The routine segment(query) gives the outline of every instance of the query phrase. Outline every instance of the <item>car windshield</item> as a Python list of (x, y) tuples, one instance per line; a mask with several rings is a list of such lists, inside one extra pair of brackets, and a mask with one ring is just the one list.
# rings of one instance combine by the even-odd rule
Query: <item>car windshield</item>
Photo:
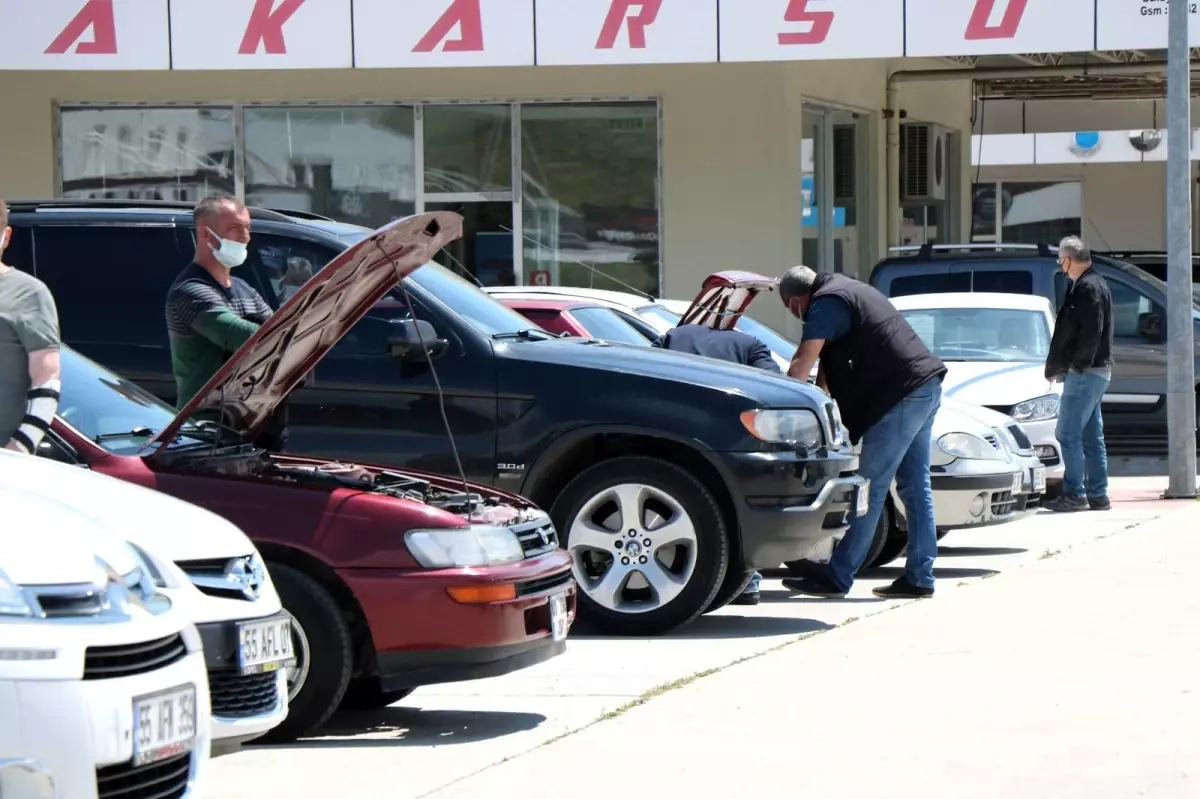
[[(484, 335), (488, 336), (516, 334), (523, 330), (541, 330), (538, 326), (520, 314), (501, 304), (479, 288), (436, 262), (432, 262), (418, 269), (407, 279), (420, 286), (463, 318)], [(341, 239), (349, 247), (374, 231), (364, 230), (354, 230), (339, 234)]]
[[(58, 415), (75, 429), (110, 452), (119, 455), (132, 455), (137, 453), (151, 437), (166, 428), (177, 416), (176, 410), (141, 388), (109, 371), (64, 345), (61, 349), (62, 386)], [(171, 444), (175, 447), (201, 443), (197, 439), (181, 437)]]
[(649, 346), (651, 342), (610, 308), (596, 306), (572, 308), (569, 313), (577, 319), (591, 337), (602, 340), (638, 346)]
[(791, 361), (795, 354), (798, 345), (764, 324), (744, 314), (739, 320), (736, 326), (737, 329), (758, 339), (770, 349), (772, 353), (786, 361)]
[(905, 310), (901, 313), (929, 349), (945, 361), (1009, 361), (1032, 362), (1044, 361), (1048, 353), (1051, 333), (1045, 314), (1031, 310), (986, 308), (936, 308)]
[(681, 315), (673, 312), (661, 305), (654, 304), (636, 308), (637, 315), (656, 328), (660, 334), (664, 334), (678, 325), (681, 320)]

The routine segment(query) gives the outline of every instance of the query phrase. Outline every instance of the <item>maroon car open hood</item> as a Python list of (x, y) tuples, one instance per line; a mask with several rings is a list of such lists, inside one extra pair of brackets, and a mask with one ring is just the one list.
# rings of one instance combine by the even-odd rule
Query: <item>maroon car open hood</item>
[(181, 426), (198, 412), (224, 410), (224, 421), (251, 436), (260, 431), (280, 404), (318, 362), (390, 290), (414, 270), (429, 262), (442, 247), (462, 236), (462, 216), (448, 212), (432, 212), (401, 219), (383, 227), (334, 258), (295, 294), (235, 353), (163, 431), (156, 435), (146, 446), (158, 445), (159, 454), (179, 435)]
[(755, 273), (742, 271), (728, 271), (713, 274), (706, 278), (698, 295), (680, 321), (678, 325), (697, 324), (720, 330), (732, 330), (759, 293), (774, 291), (780, 280)]

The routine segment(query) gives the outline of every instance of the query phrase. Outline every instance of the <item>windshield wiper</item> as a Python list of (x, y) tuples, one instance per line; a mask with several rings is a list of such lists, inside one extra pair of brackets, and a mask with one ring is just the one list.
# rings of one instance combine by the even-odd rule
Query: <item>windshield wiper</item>
[(553, 334), (544, 331), (531, 329), (524, 329), (512, 332), (498, 333), (492, 335), (492, 340), (508, 340), (515, 339), (522, 340), (541, 341), (556, 338)]
[(150, 437), (159, 432), (145, 426), (140, 426), (124, 432), (108, 433), (102, 433), (93, 437), (93, 442), (100, 443), (106, 440)]

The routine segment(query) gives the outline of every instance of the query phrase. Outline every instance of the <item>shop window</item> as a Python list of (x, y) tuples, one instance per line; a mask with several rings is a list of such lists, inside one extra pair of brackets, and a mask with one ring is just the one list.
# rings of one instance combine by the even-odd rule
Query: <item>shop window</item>
[(658, 297), (660, 269), (658, 183), (658, 114), (655, 102), (635, 103), (535, 104), (521, 106), (524, 234), (524, 281), (639, 292)]
[(358, 107), (249, 108), (244, 111), (245, 125), (246, 202), (263, 207), (315, 213), (346, 222), (374, 228), (415, 212), (416, 185), (415, 174), (414, 110), (407, 106)]
[(232, 108), (120, 108), (66, 107), (60, 111), (61, 196), (77, 199), (109, 199), (194, 202), (209, 194), (232, 194), (235, 188), (234, 171), (235, 136)]
[(975, 184), (973, 192), (972, 240), (978, 242), (990, 241), (1057, 245), (1062, 238), (1071, 235), (1080, 235), (1082, 224), (1082, 189), (1079, 181), (1047, 182), (1006, 181)]
[(449, 194), (499, 191), (511, 189), (512, 141), (511, 107), (507, 105), (429, 105), (424, 107), (424, 177), (426, 194)]

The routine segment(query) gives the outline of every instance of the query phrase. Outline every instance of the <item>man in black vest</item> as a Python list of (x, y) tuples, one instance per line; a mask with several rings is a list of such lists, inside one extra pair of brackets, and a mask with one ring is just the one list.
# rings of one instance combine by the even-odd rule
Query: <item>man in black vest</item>
[(837, 599), (846, 595), (864, 561), (894, 479), (907, 512), (908, 536), (906, 573), (889, 586), (874, 589), (875, 595), (887, 598), (915, 598), (932, 596), (934, 589), (933, 564), (938, 552), (930, 475), (933, 418), (940, 406), (942, 379), (947, 371), (883, 294), (868, 285), (839, 274), (818, 273), (801, 265), (786, 272), (779, 285), (780, 297), (791, 313), (804, 320), (803, 337), (787, 374), (806, 381), (819, 359), (818, 385), (837, 402), (853, 443), (862, 442), (859, 474), (870, 480), (868, 514), (855, 518), (836, 548), (824, 575), (783, 581), (788, 589), (813, 596)]

